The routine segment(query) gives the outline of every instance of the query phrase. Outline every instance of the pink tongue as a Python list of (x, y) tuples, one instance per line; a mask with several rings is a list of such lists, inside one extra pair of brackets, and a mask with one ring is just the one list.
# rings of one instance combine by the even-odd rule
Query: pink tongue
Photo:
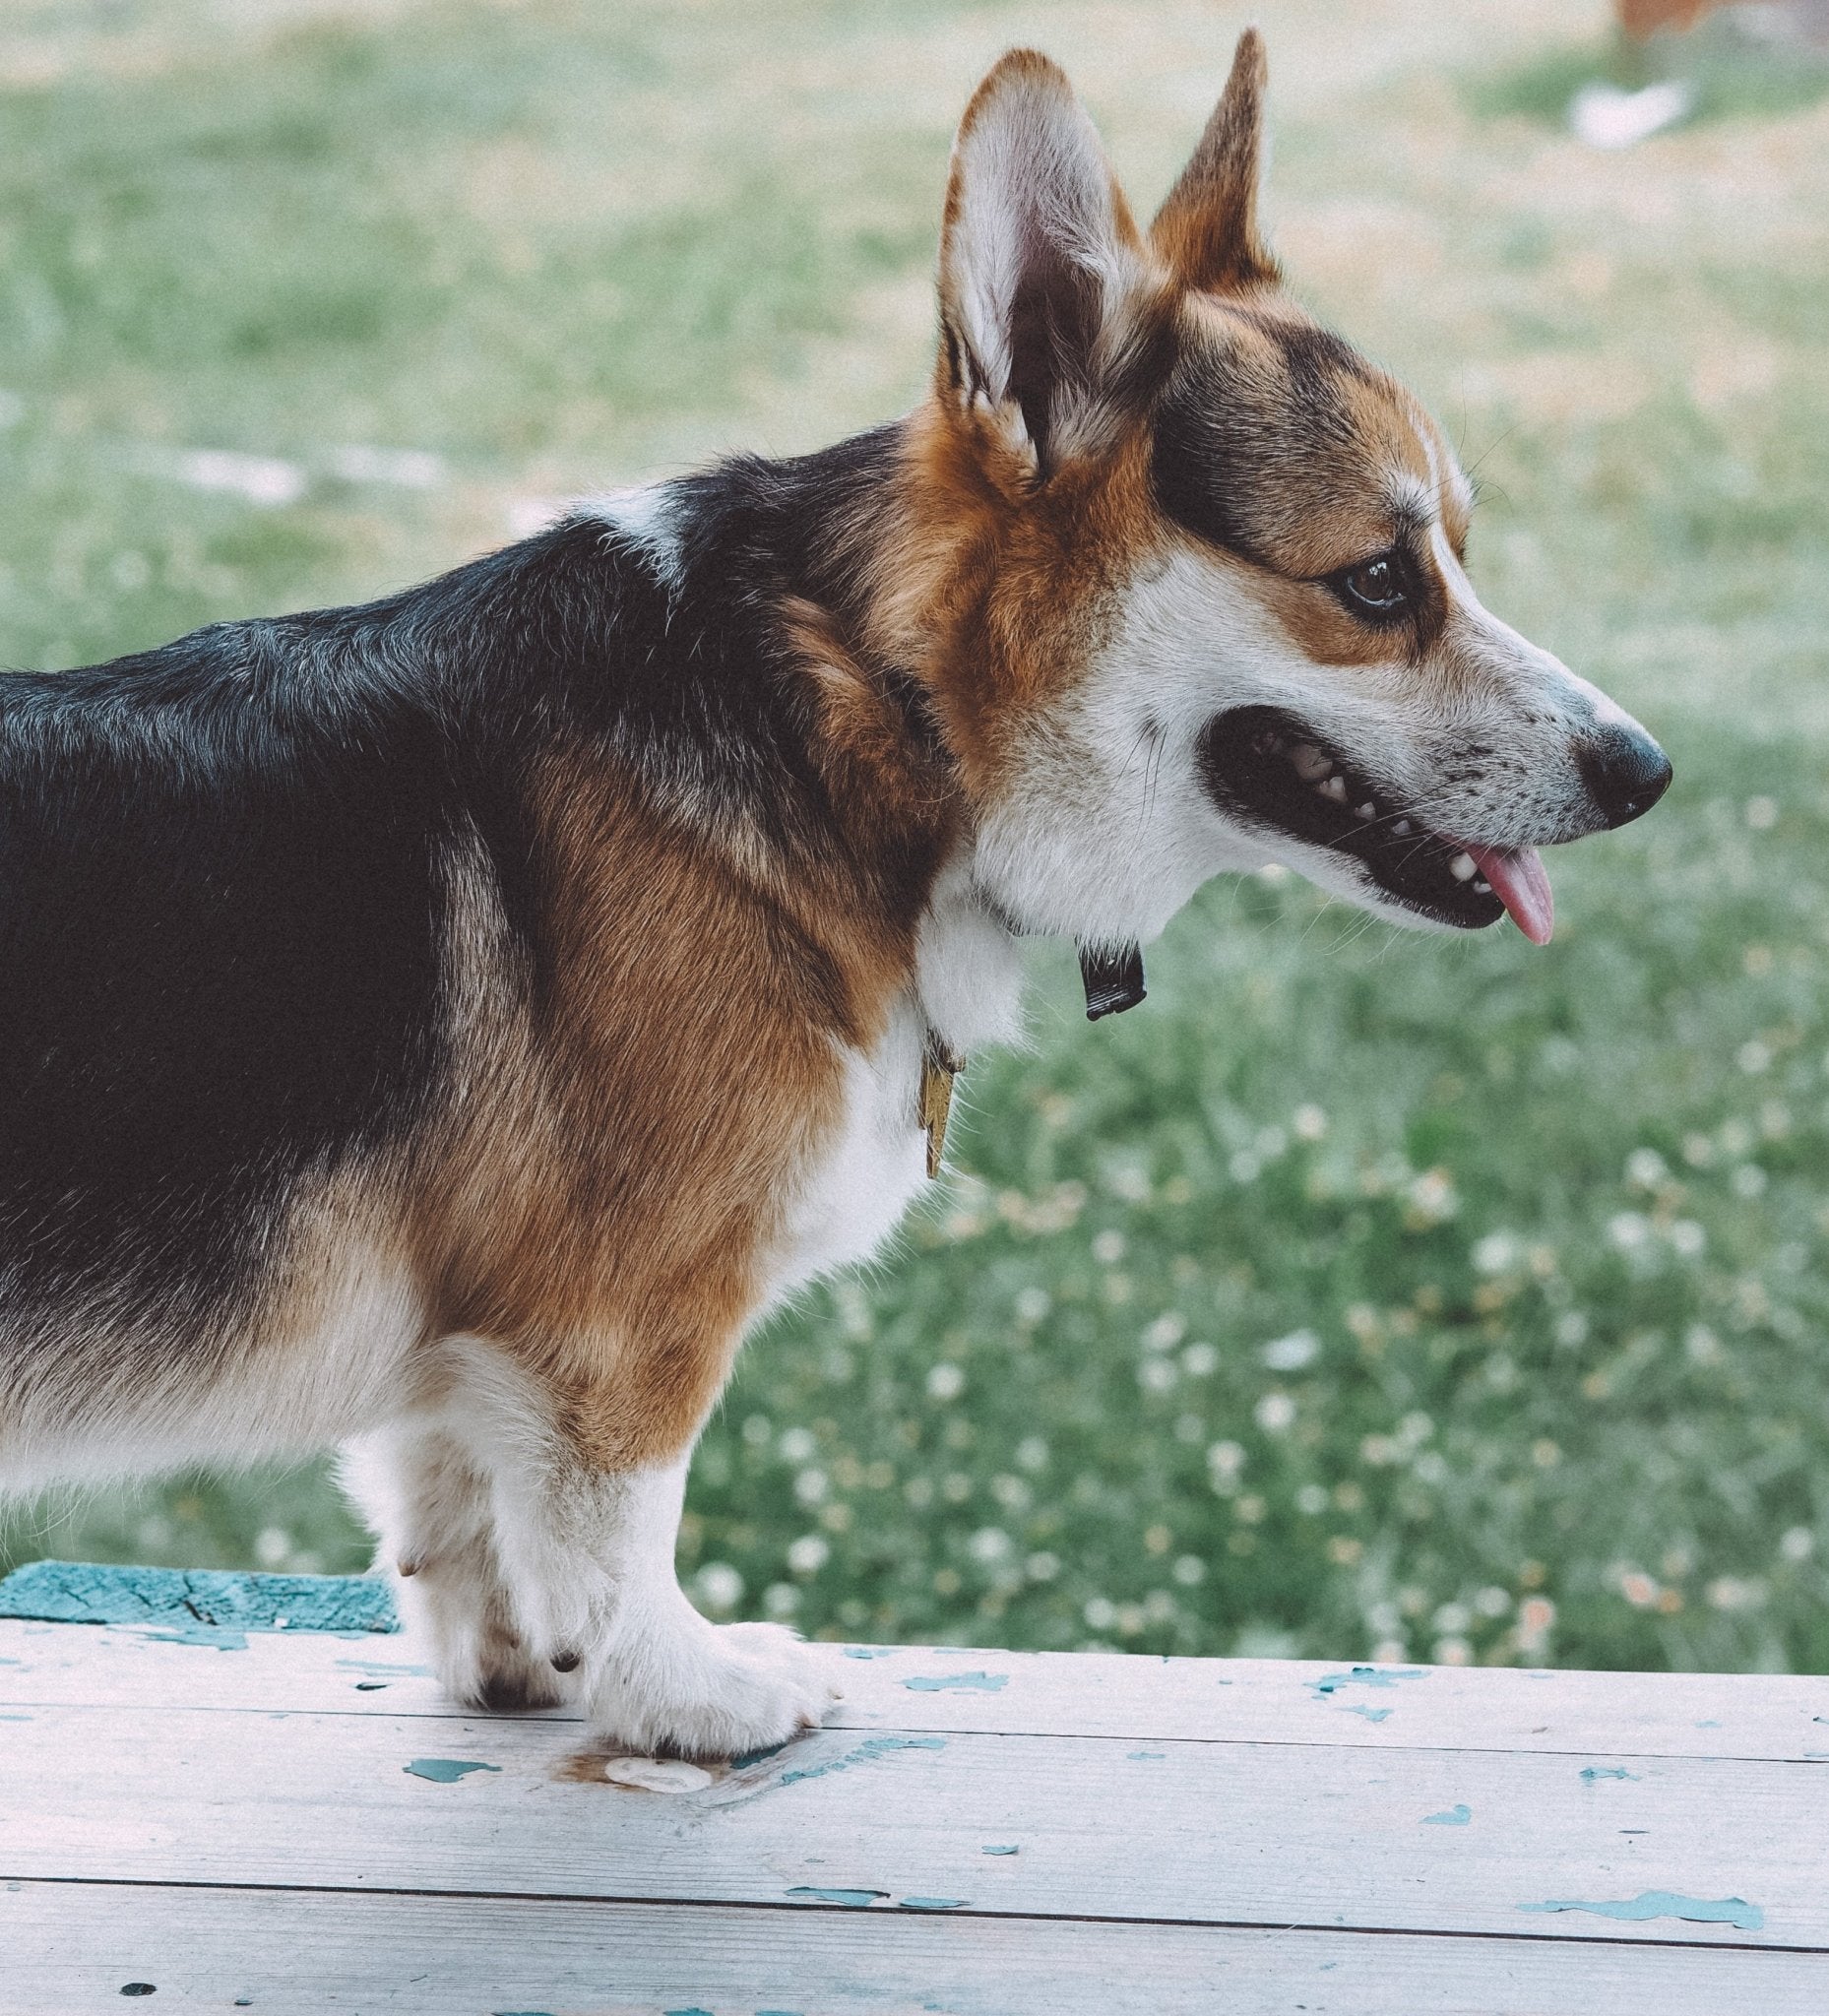
[(1534, 944), (1541, 946), (1550, 941), (1553, 925), (1553, 896), (1548, 878), (1537, 850), (1529, 847), (1516, 850), (1485, 848), (1470, 844), (1467, 848), (1480, 872), (1497, 894), (1520, 930)]

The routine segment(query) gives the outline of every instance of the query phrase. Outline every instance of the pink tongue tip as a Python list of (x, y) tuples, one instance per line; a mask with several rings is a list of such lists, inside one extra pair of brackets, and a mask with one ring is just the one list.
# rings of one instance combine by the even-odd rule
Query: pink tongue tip
[(1482, 875), (1490, 885), (1523, 934), (1535, 945), (1549, 943), (1553, 927), (1553, 895), (1545, 869), (1535, 848), (1509, 849), (1484, 848), (1470, 844), (1467, 849)]

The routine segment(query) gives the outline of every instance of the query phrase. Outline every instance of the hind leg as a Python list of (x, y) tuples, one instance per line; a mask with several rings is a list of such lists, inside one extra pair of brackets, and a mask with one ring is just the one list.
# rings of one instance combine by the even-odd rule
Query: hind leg
[(341, 1480), (378, 1538), (377, 1564), (392, 1571), (403, 1621), (419, 1642), (430, 1648), (445, 1690), (464, 1705), (496, 1712), (555, 1707), (565, 1699), (565, 1684), (550, 1663), (528, 1647), (496, 1544), (490, 1480), (460, 1443), (436, 1428), (392, 1429), (365, 1438), (345, 1451)]

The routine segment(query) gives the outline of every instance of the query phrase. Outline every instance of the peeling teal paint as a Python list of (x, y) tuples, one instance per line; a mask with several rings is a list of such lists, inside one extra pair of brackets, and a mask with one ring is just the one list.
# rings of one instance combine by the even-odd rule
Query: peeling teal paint
[(1471, 1807), (1464, 1803), (1458, 1803), (1451, 1808), (1424, 1816), (1419, 1824), (1450, 1826), (1466, 1826), (1472, 1821)]
[(898, 1909), (914, 1911), (942, 1912), (964, 1908), (969, 1900), (953, 1898), (911, 1896), (899, 1900)]
[(788, 1746), (788, 1740), (735, 1755), (729, 1760), (732, 1770), (742, 1770), (767, 1760), (779, 1754)]
[(1621, 1767), (1583, 1767), (1579, 1775), (1583, 1782), (1590, 1785), (1606, 1780), (1640, 1782), (1638, 1774), (1634, 1774)]
[(841, 1757), (785, 1772), (778, 1782), (782, 1786), (835, 1774), (858, 1764), (875, 1761), (894, 1752), (913, 1750), (939, 1751), (945, 1748), (945, 1738), (937, 1736), (905, 1737), (899, 1736), (877, 1736), (868, 1738)]
[(1017, 1855), (1019, 1851), (1019, 1845), (986, 1845), (981, 1848), (981, 1854), (994, 1857), (1008, 1857)]
[(886, 1899), (891, 1893), (873, 1889), (851, 1889), (815, 1886), (796, 1886), (786, 1891), (785, 1895), (854, 1908), (865, 1908), (877, 1901)]
[(1390, 1707), (1372, 1708), (1363, 1704), (1340, 1704), (1345, 1711), (1354, 1713), (1374, 1724), (1381, 1723), (1394, 1712)]
[(1632, 1900), (1608, 1901), (1556, 1900), (1519, 1905), (1518, 1910), (1533, 1913), (1584, 1912), (1621, 1921), (1641, 1921), (1668, 1918), (1696, 1922), (1726, 1922), (1741, 1930), (1756, 1931), (1763, 1928), (1763, 1910), (1736, 1897), (1718, 1900), (1703, 1900), (1664, 1891), (1649, 1891)]
[(885, 1648), (862, 1646), (845, 1646), (842, 1655), (850, 1660), (870, 1661), (894, 1657), (903, 1648)]
[(439, 1784), (454, 1783), (469, 1773), (477, 1772), (499, 1773), (501, 1767), (479, 1761), (437, 1758), (421, 1758), (412, 1760), (402, 1767), (403, 1772)]
[(172, 1634), (158, 1642), (201, 1643), (233, 1650), (230, 1639), (254, 1630), (331, 1631), (360, 1636), (400, 1629), (388, 1584), (374, 1577), (248, 1574), (39, 1560), (24, 1565), (0, 1582), (0, 1615), (44, 1622), (167, 1627)]
[(1369, 1666), (1356, 1666), (1348, 1671), (1328, 1674), (1307, 1683), (1317, 1699), (1327, 1699), (1344, 1687), (1352, 1685), (1384, 1688), (1392, 1687), (1401, 1681), (1419, 1679), (1428, 1676), (1424, 1669), (1388, 1669)]
[(981, 1670), (940, 1676), (920, 1675), (906, 1677), (900, 1684), (913, 1691), (931, 1692), (954, 1690), (1000, 1691), (1008, 1682), (1008, 1674), (991, 1674)]
[(1165, 1761), (1167, 1753), (1138, 1750), (1127, 1753), (1127, 1761)]

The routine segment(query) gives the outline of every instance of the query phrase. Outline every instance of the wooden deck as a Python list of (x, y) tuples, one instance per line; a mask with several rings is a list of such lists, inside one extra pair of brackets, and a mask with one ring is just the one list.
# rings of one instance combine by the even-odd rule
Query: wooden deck
[(73, 2016), (155, 1990), (154, 2006), (321, 2015), (619, 2011), (727, 2016), (933, 2011), (978, 2016), (1158, 2016), (1188, 2010), (1403, 2016), (1437, 2011), (1632, 2016), (1829, 2009), (1829, 1679), (1542, 1672), (835, 1646), (843, 1702), (820, 1733), (708, 1777), (675, 1767), (652, 1791), (608, 1783), (575, 1721), (458, 1714), (397, 1636), (270, 1628), (285, 1591), (223, 1621), (222, 1577), (186, 1609), (112, 1625), (0, 1617), (0, 2009), (8, 2016)]

